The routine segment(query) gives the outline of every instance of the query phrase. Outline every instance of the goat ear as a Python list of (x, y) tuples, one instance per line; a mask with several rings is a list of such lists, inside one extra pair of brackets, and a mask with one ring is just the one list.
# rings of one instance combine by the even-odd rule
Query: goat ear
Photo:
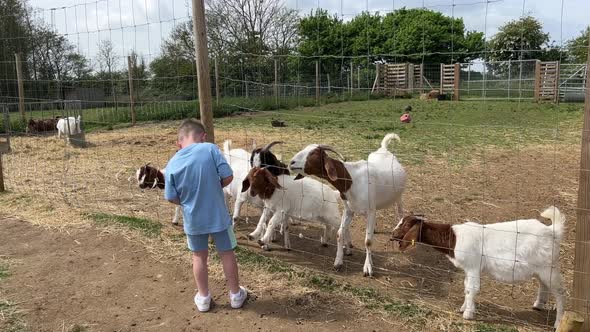
[(243, 180), (242, 185), (241, 193), (242, 192), (244, 192), (248, 190), (250, 186), (250, 182), (248, 177), (247, 177)]
[(293, 179), (295, 180), (299, 180), (304, 178), (305, 176), (301, 174), (297, 174), (295, 178)]
[(324, 167), (329, 179), (333, 181), (337, 181), (338, 180), (338, 176), (336, 168), (333, 160), (326, 158), (324, 160)]
[(404, 251), (410, 246), (414, 246), (415, 242), (418, 242), (419, 237), (419, 233), (421, 230), (421, 223), (419, 222), (415, 224), (414, 224), (410, 229), (404, 236), (401, 242), (400, 243), (400, 251)]

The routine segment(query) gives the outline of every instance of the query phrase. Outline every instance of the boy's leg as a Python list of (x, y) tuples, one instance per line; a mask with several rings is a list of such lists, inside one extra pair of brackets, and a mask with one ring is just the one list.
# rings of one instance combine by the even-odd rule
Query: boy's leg
[(192, 253), (193, 273), (198, 291), (198, 295), (205, 297), (209, 296), (208, 279), (208, 240), (209, 236), (208, 234), (192, 235), (187, 235), (187, 244)]
[(232, 294), (236, 294), (240, 291), (239, 284), (238, 268), (234, 250), (237, 246), (237, 242), (233, 231), (233, 227), (230, 226), (229, 228), (223, 231), (212, 234), (218, 254), (221, 260), (228, 287)]
[(209, 295), (208, 280), (208, 251), (206, 248), (205, 250), (197, 251), (192, 253), (193, 267), (193, 272), (196, 284), (198, 290), (198, 294), (203, 297), (207, 297)]
[(239, 281), (237, 261), (236, 262), (235, 254), (233, 250), (224, 251), (223, 252), (219, 251), (218, 253), (222, 262), (224, 273), (227, 281), (227, 285), (232, 294), (237, 294), (239, 291)]

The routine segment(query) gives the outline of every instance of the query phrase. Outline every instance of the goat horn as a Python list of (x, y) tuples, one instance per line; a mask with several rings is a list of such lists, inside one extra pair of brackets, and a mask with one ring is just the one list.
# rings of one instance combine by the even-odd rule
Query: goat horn
[(277, 144), (284, 144), (284, 142), (282, 141), (274, 141), (270, 143), (263, 148), (262, 147), (262, 151), (269, 151), (271, 147), (272, 147)]
[(319, 149), (320, 148), (324, 150), (329, 151), (336, 153), (343, 161), (346, 161), (346, 158), (340, 153), (330, 146), (328, 145), (319, 145)]

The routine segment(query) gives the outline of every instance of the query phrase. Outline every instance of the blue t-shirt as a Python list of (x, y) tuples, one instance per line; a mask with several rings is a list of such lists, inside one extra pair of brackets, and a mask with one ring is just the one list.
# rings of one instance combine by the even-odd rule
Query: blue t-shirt
[(188, 235), (208, 234), (226, 230), (232, 223), (225, 201), (221, 184), (221, 179), (234, 175), (231, 168), (216, 145), (209, 143), (196, 143), (179, 150), (168, 163), (165, 169), (165, 199), (170, 200), (178, 199), (183, 209), (184, 231)]

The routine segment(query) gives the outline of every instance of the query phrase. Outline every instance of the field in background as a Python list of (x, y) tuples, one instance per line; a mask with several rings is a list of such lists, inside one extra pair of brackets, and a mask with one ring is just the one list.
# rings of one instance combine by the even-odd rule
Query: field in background
[[(385, 132), (397, 132), (402, 140), (390, 146), (408, 171), (409, 181), (404, 201), (406, 212), (424, 213), (434, 221), (456, 223), (468, 219), (491, 222), (522, 217), (535, 217), (540, 209), (554, 203), (567, 214), (569, 233), (562, 246), (563, 273), (569, 290), (572, 281), (574, 213), (582, 113), (582, 104), (540, 104), (509, 102), (428, 102), (402, 99), (384, 100), (347, 102), (277, 111), (240, 112), (215, 120), (217, 144), (232, 138), (234, 146), (249, 149), (254, 139), (259, 146), (274, 140), (286, 141), (273, 149), (285, 161), (308, 143), (323, 143), (332, 145), (350, 160), (364, 157), (377, 148)], [(428, 248), (418, 247), (407, 255), (395, 252), (388, 239), (395, 220), (392, 210), (379, 211), (375, 251), (376, 279), (362, 278), (364, 219), (356, 217), (353, 223), (354, 254), (346, 260), (344, 272), (336, 273), (331, 269), (335, 248), (324, 248), (312, 239), (319, 239), (319, 228), (307, 223), (292, 227), (292, 252), (281, 250), (279, 241), (270, 253), (263, 252), (244, 236), (252, 229), (260, 211), (250, 206), (243, 210), (244, 219), (237, 224), (237, 232), (243, 249), (240, 258), (247, 269), (262, 269), (264, 274), (276, 276), (277, 283), (304, 285), (336, 299), (344, 293), (384, 320), (405, 321), (409, 329), (507, 331), (511, 328), (494, 326), (500, 324), (526, 330), (546, 330), (552, 323), (554, 311), (535, 312), (531, 309), (536, 287), (534, 282), (512, 286), (484, 279), (478, 301), (478, 324), (465, 323), (455, 311), (461, 305), (463, 293), (462, 272), (454, 269), (442, 255)], [(162, 248), (172, 245), (176, 248), (173, 255), (181, 255), (184, 244), (180, 230), (169, 225), (174, 209), (163, 201), (159, 191), (141, 191), (129, 178), (137, 167), (150, 162), (162, 168), (174, 151), (175, 129), (179, 121), (143, 123), (135, 127), (111, 130), (96, 127), (86, 135), (91, 147), (84, 149), (73, 149), (52, 137), (13, 137), (13, 152), (5, 157), (6, 182), (10, 193), (0, 195), (0, 203), (7, 212), (38, 224), (60, 229), (90, 222), (133, 224), (135, 219), (153, 221), (163, 225), (149, 242), (150, 251), (162, 255)], [(413, 107), (411, 124), (401, 125), (399, 118), (407, 104)], [(271, 120), (283, 120), (288, 127), (281, 128), (271, 127)], [(255, 278), (249, 283), (262, 287), (262, 283)], [(280, 259), (267, 262), (268, 257)], [(51, 176), (39, 177), (40, 172)]]

